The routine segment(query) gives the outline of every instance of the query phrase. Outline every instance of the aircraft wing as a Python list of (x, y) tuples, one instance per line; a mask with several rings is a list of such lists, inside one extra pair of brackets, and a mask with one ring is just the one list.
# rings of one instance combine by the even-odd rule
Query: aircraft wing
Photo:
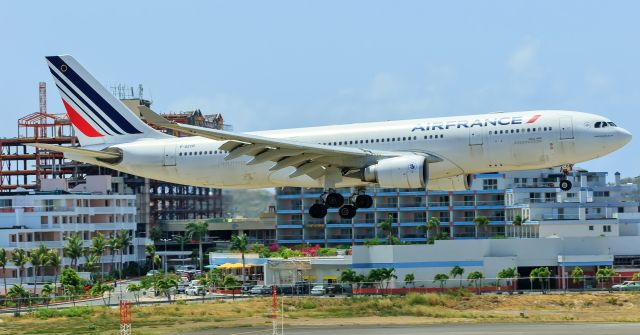
[(417, 152), (386, 151), (349, 147), (339, 147), (249, 134), (238, 133), (177, 123), (169, 121), (149, 109), (141, 108), (140, 113), (147, 121), (157, 126), (170, 129), (189, 134), (226, 142), (220, 148), (228, 153), (225, 160), (230, 160), (245, 155), (254, 157), (246, 164), (251, 165), (270, 161), (275, 163), (270, 170), (275, 171), (291, 166), (296, 167), (296, 171), (291, 174), (291, 178), (303, 175), (307, 175), (315, 179), (322, 177), (328, 168), (339, 168), (345, 175), (349, 170), (362, 168), (375, 163), (381, 159), (411, 154), (423, 155), (430, 162), (438, 162), (443, 160), (427, 153)]

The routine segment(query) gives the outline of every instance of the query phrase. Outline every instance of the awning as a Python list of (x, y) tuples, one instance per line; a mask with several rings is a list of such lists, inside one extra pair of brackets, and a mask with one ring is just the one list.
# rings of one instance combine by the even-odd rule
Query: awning
[[(218, 266), (217, 268), (222, 269), (239, 269), (243, 268), (242, 263), (225, 263), (223, 264)], [(245, 268), (256, 266), (253, 264), (245, 264)]]
[(337, 280), (337, 276), (329, 275), (331, 276), (323, 276), (322, 278), (325, 280)]

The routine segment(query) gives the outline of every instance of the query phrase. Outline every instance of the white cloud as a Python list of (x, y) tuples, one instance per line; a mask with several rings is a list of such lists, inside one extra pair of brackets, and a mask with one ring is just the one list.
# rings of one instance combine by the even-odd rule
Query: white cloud
[(517, 74), (525, 73), (535, 71), (537, 71), (536, 60), (539, 50), (540, 45), (539, 41), (528, 37), (525, 41), (512, 52), (508, 60), (508, 68), (512, 71)]

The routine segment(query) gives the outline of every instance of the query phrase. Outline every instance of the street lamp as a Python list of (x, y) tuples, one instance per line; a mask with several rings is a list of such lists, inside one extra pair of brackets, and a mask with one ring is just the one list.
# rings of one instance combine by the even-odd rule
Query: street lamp
[(167, 242), (172, 240), (168, 238), (162, 238), (164, 239), (160, 239), (160, 241), (164, 242), (164, 251), (163, 264), (165, 276), (167, 273), (167, 262), (168, 264), (167, 255)]

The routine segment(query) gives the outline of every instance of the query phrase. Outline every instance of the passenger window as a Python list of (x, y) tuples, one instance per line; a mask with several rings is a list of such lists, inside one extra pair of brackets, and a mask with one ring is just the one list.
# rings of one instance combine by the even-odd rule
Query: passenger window
[(444, 135), (442, 134), (441, 133), (440, 138), (443, 138)]
[(424, 135), (424, 139), (426, 140), (428, 138), (427, 135)]
[(406, 137), (402, 137), (402, 140), (405, 141), (406, 141)]
[(594, 128), (600, 128), (601, 126), (601, 122), (597, 122), (594, 124)]
[(414, 135), (413, 140), (416, 140), (417, 138), (417, 136), (415, 136)]
[(489, 135), (493, 134), (492, 133), (492, 131), (489, 131)]
[(376, 143), (379, 143), (379, 139), (376, 139)]
[(615, 126), (613, 127), (617, 126), (612, 122), (607, 122), (609, 126)]

